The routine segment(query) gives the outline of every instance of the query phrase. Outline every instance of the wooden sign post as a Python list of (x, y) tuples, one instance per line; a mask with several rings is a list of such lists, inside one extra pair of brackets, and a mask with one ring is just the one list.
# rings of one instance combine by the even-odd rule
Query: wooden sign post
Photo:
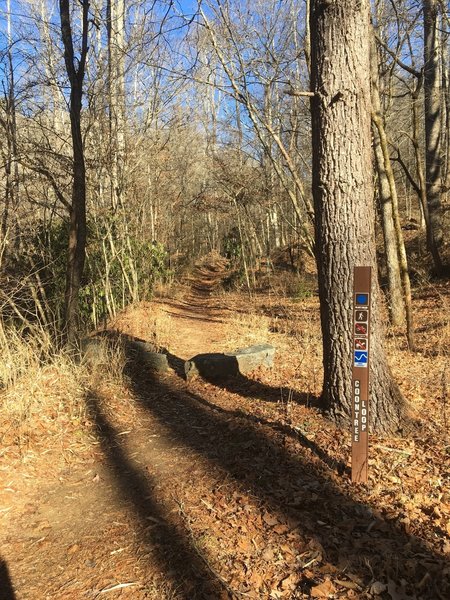
[(352, 483), (366, 483), (368, 478), (368, 436), (369, 414), (369, 374), (370, 340), (371, 285), (371, 267), (354, 267), (354, 274), (353, 315), (352, 384)]

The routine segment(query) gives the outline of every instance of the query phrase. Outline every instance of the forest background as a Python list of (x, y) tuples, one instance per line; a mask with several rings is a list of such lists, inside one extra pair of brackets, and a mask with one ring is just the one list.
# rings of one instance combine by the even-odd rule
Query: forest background
[[(150, 297), (155, 279), (171, 277), (197, 258), (215, 249), (236, 262), (236, 277), (250, 291), (256, 287), (261, 265), (270, 270), (275, 250), (285, 248), (294, 269), (301, 270), (301, 255), (314, 253), (314, 210), (311, 191), (310, 36), (307, 15), (309, 2), (205, 2), (201, 3), (94, 1), (89, 3), (23, 2), (5, 0), (2, 17), (2, 86), (1, 119), (2, 185), (1, 200), (2, 316), (51, 328), (58, 339), (87, 322), (94, 327), (131, 302)], [(384, 274), (393, 324), (399, 324), (411, 312), (408, 275), (419, 257), (430, 255), (426, 271), (440, 274), (448, 245), (449, 131), (449, 28), (446, 2), (374, 2), (373, 6), (372, 113), (377, 189), (378, 229), (384, 233), (385, 251), (379, 258), (380, 273)], [(71, 26), (72, 57), (67, 61), (61, 29), (61, 12), (65, 6)], [(406, 256), (402, 226), (426, 232)], [(70, 310), (70, 284), (79, 307)], [(71, 284), (68, 270), (81, 270)], [(68, 254), (69, 237), (77, 233)]]

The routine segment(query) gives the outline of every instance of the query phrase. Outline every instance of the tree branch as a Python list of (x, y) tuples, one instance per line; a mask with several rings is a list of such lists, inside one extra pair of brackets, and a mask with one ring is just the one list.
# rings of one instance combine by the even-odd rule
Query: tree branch
[(65, 197), (58, 185), (52, 173), (45, 167), (22, 161), (21, 162), (22, 165), (27, 168), (46, 177), (54, 191), (57, 198), (68, 211), (70, 214), (71, 208), (72, 210), (71, 204)]
[(397, 54), (390, 49), (381, 39), (375, 32), (376, 40), (380, 45), (391, 57), (400, 67), (417, 78), (420, 79), (422, 75), (421, 71), (418, 71), (412, 67), (401, 61)]
[(399, 147), (390, 142), (390, 144), (397, 154), (397, 156), (392, 157), (391, 160), (399, 163), (403, 170), (408, 180), (416, 193), (420, 198), (420, 189), (419, 187), (413, 178), (409, 169), (403, 160), (401, 156)]

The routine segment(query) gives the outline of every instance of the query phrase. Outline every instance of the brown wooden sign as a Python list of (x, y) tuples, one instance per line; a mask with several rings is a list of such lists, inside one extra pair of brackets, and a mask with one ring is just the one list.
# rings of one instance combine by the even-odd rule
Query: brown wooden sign
[(352, 326), (353, 330), (352, 339), (352, 391), (353, 395), (352, 402), (352, 483), (366, 483), (368, 478), (368, 436), (369, 414), (369, 369), (370, 347), (370, 322), (371, 300), (371, 267), (354, 267), (354, 274), (353, 315)]

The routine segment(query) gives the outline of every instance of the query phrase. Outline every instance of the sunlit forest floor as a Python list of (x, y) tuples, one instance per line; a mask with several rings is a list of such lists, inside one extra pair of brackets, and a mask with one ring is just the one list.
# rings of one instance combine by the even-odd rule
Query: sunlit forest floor
[[(135, 359), (126, 361), (119, 351), (88, 366), (88, 377), (76, 389), (78, 404), (66, 401), (69, 391), (54, 368), (43, 369), (38, 390), (28, 386), (30, 411), (8, 422), (4, 407), (0, 427), (0, 512), (1, 540), (0, 599), (7, 600), (126, 598), (136, 599), (323, 598), (449, 599), (450, 593), (450, 456), (449, 419), (450, 283), (422, 283), (413, 290), (418, 352), (408, 353), (404, 333), (388, 331), (388, 349), (393, 372), (410, 406), (410, 417), (415, 426), (403, 437), (370, 439), (369, 485), (353, 487), (349, 480), (350, 431), (339, 429), (321, 415), (317, 407), (322, 380), (320, 325), (317, 296), (301, 289), (294, 300), (273, 291), (252, 295), (222, 292), (213, 284), (220, 272), (197, 272), (189, 284), (167, 297), (129, 309), (108, 326), (109, 331), (149, 341), (168, 352), (171, 371), (155, 376)], [(275, 367), (216, 384), (199, 379), (184, 381), (182, 362), (198, 353), (232, 350), (267, 341), (276, 347)]]

